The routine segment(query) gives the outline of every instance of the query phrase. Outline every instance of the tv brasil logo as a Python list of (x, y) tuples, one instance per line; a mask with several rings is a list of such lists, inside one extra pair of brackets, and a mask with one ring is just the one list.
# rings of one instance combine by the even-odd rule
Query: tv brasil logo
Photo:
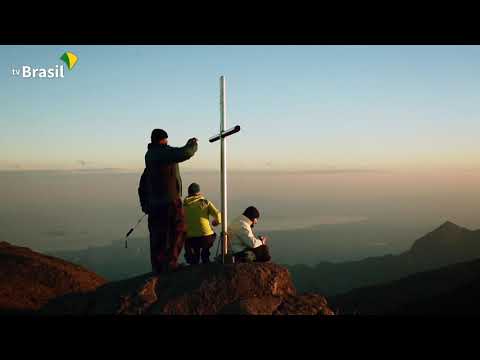
[[(64, 78), (64, 65), (55, 65), (54, 67), (46, 68), (36, 68), (28, 65), (24, 65), (20, 68), (12, 68), (12, 76), (20, 76), (23, 78)], [(75, 54), (67, 50), (60, 58), (66, 65), (69, 71), (73, 69), (77, 62), (78, 58)]]

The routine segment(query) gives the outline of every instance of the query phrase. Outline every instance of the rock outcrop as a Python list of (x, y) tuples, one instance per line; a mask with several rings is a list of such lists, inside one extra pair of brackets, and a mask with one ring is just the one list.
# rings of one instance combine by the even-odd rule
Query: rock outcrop
[(324, 297), (317, 294), (297, 295), (287, 268), (272, 263), (262, 264), (239, 264), (229, 265), (211, 264), (184, 268), (176, 272), (155, 276), (148, 274), (125, 280), (106, 284), (89, 293), (81, 294), (69, 294), (53, 300), (40, 310), (42, 314), (53, 315), (71, 314), (76, 315), (118, 314), (132, 315), (143, 314), (188, 315), (242, 314), (251, 315), (333, 315)]
[(89, 292), (106, 283), (105, 279), (81, 267), (54, 257), (46, 256), (24, 247), (14, 246), (6, 242), (0, 242), (0, 314), (15, 314), (30, 313), (37, 310), (54, 298), (70, 293), (78, 293)]

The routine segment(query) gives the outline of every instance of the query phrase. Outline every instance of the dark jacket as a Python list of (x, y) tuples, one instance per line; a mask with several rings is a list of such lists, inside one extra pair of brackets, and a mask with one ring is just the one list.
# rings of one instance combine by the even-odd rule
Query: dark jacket
[(145, 169), (140, 179), (138, 192), (142, 209), (146, 214), (154, 211), (182, 197), (182, 183), (178, 163), (188, 160), (194, 155), (198, 147), (197, 143), (189, 142), (185, 146), (177, 148), (164, 144), (148, 144), (148, 150), (145, 155)]

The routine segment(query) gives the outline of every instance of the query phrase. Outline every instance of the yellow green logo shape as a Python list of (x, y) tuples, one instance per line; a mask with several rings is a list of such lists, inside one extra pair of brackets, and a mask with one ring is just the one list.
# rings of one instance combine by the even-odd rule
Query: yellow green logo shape
[(69, 51), (66, 51), (60, 58), (61, 60), (65, 62), (69, 70), (72, 70), (73, 66), (74, 67), (78, 60), (78, 57), (73, 53)]

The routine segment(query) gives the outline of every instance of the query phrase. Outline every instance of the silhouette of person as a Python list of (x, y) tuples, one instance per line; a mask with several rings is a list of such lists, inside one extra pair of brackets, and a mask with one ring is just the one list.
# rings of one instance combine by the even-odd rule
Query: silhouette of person
[(172, 147), (168, 145), (168, 135), (163, 129), (154, 129), (151, 134), (151, 142), (145, 155), (145, 169), (141, 177), (138, 191), (142, 211), (148, 215), (148, 225), (150, 236), (150, 254), (153, 273), (159, 273), (171, 270), (175, 270), (178, 266), (178, 258), (184, 244), (184, 234), (186, 230), (184, 210), (182, 204), (182, 182), (178, 163), (183, 162), (193, 157), (198, 148), (198, 139), (190, 138), (184, 147)]

